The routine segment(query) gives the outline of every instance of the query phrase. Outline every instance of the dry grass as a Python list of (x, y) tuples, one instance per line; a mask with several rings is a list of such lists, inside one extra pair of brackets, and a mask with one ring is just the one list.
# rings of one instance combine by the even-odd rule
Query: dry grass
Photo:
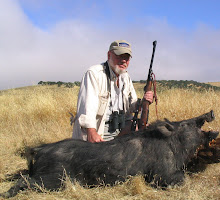
[[(28, 88), (9, 90), (0, 92), (0, 117), (1, 121), (0, 126), (0, 193), (6, 190), (14, 183), (6, 180), (4, 175), (13, 173), (20, 169), (27, 169), (26, 161), (19, 156), (17, 152), (25, 148), (25, 146), (34, 146), (43, 142), (52, 142), (71, 137), (72, 129), (69, 123), (69, 112), (75, 113), (78, 89), (77, 87), (72, 89), (53, 86), (37, 86)], [(84, 188), (76, 183), (72, 184), (69, 180), (66, 183), (67, 186), (65, 190), (56, 192), (45, 191), (42, 193), (37, 193), (33, 191), (25, 191), (20, 193), (12, 199), (90, 199), (120, 199), (124, 200), (131, 199), (164, 199), (179, 200), (192, 199), (194, 200), (219, 199), (220, 195), (220, 163), (210, 165), (205, 171), (191, 176), (187, 175), (185, 182), (182, 186), (179, 186), (165, 190), (156, 189), (152, 188), (145, 184), (142, 177), (138, 176), (128, 179), (125, 183), (116, 185), (115, 187), (104, 186), (91, 189)], [(167, 118), (171, 120), (179, 120), (186, 119), (200, 115), (213, 109), (216, 117), (215, 121), (204, 126), (206, 130), (219, 130), (220, 120), (220, 111), (219, 107), (220, 97), (220, 92), (209, 91), (201, 93), (188, 90), (180, 90), (175, 89), (164, 92), (158, 93), (158, 114), (160, 119)], [(156, 120), (155, 109), (154, 103), (150, 107), (150, 122)], [(134, 84), (139, 97), (141, 97), (143, 85)]]

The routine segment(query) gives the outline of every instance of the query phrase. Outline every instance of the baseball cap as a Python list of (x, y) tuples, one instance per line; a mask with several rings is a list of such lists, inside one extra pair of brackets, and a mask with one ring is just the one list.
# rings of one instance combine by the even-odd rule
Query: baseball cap
[(112, 51), (117, 55), (125, 54), (126, 53), (130, 55), (131, 57), (132, 55), (131, 46), (127, 41), (123, 40), (117, 40), (113, 42), (112, 42), (109, 48), (109, 51)]

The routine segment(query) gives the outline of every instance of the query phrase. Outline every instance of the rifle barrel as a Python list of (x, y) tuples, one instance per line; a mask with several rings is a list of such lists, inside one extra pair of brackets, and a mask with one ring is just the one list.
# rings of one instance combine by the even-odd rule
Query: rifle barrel
[(157, 43), (156, 39), (153, 43), (153, 50), (150, 64), (148, 76), (148, 79), (150, 79), (150, 75), (151, 77), (153, 63), (155, 51)]

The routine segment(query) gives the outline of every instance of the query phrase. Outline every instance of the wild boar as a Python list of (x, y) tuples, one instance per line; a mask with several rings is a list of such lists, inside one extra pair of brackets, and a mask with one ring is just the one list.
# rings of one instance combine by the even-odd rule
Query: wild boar
[(139, 131), (124, 135), (108, 142), (92, 143), (72, 139), (68, 139), (54, 143), (46, 144), (30, 149), (28, 160), (29, 160), (29, 175), (20, 178), (16, 184), (7, 192), (0, 195), (7, 197), (15, 196), (20, 190), (27, 188), (35, 188), (36, 184), (50, 190), (55, 190), (61, 187), (62, 181), (67, 174), (72, 181), (76, 180), (83, 185), (90, 185), (94, 186), (103, 183), (112, 185), (119, 181), (123, 181), (129, 176), (133, 176), (137, 174), (143, 174), (145, 180), (155, 186), (167, 187), (169, 185), (180, 184), (184, 179), (184, 168), (194, 155), (197, 149), (201, 144), (206, 145), (218, 136), (218, 132), (211, 131), (207, 132), (200, 130), (204, 123), (214, 120), (214, 114), (211, 110), (210, 112), (191, 119), (181, 121), (171, 122), (166, 119), (163, 121), (157, 121), (153, 123), (145, 130)]

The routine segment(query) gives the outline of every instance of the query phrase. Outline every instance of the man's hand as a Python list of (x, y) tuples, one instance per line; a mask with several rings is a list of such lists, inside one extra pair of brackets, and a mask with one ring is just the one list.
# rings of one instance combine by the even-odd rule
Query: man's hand
[(87, 128), (87, 141), (93, 143), (97, 142), (101, 142), (104, 141), (102, 137), (97, 133), (95, 128)]
[(152, 91), (149, 91), (145, 92), (145, 93), (143, 97), (143, 98), (151, 104), (153, 101), (154, 95)]

